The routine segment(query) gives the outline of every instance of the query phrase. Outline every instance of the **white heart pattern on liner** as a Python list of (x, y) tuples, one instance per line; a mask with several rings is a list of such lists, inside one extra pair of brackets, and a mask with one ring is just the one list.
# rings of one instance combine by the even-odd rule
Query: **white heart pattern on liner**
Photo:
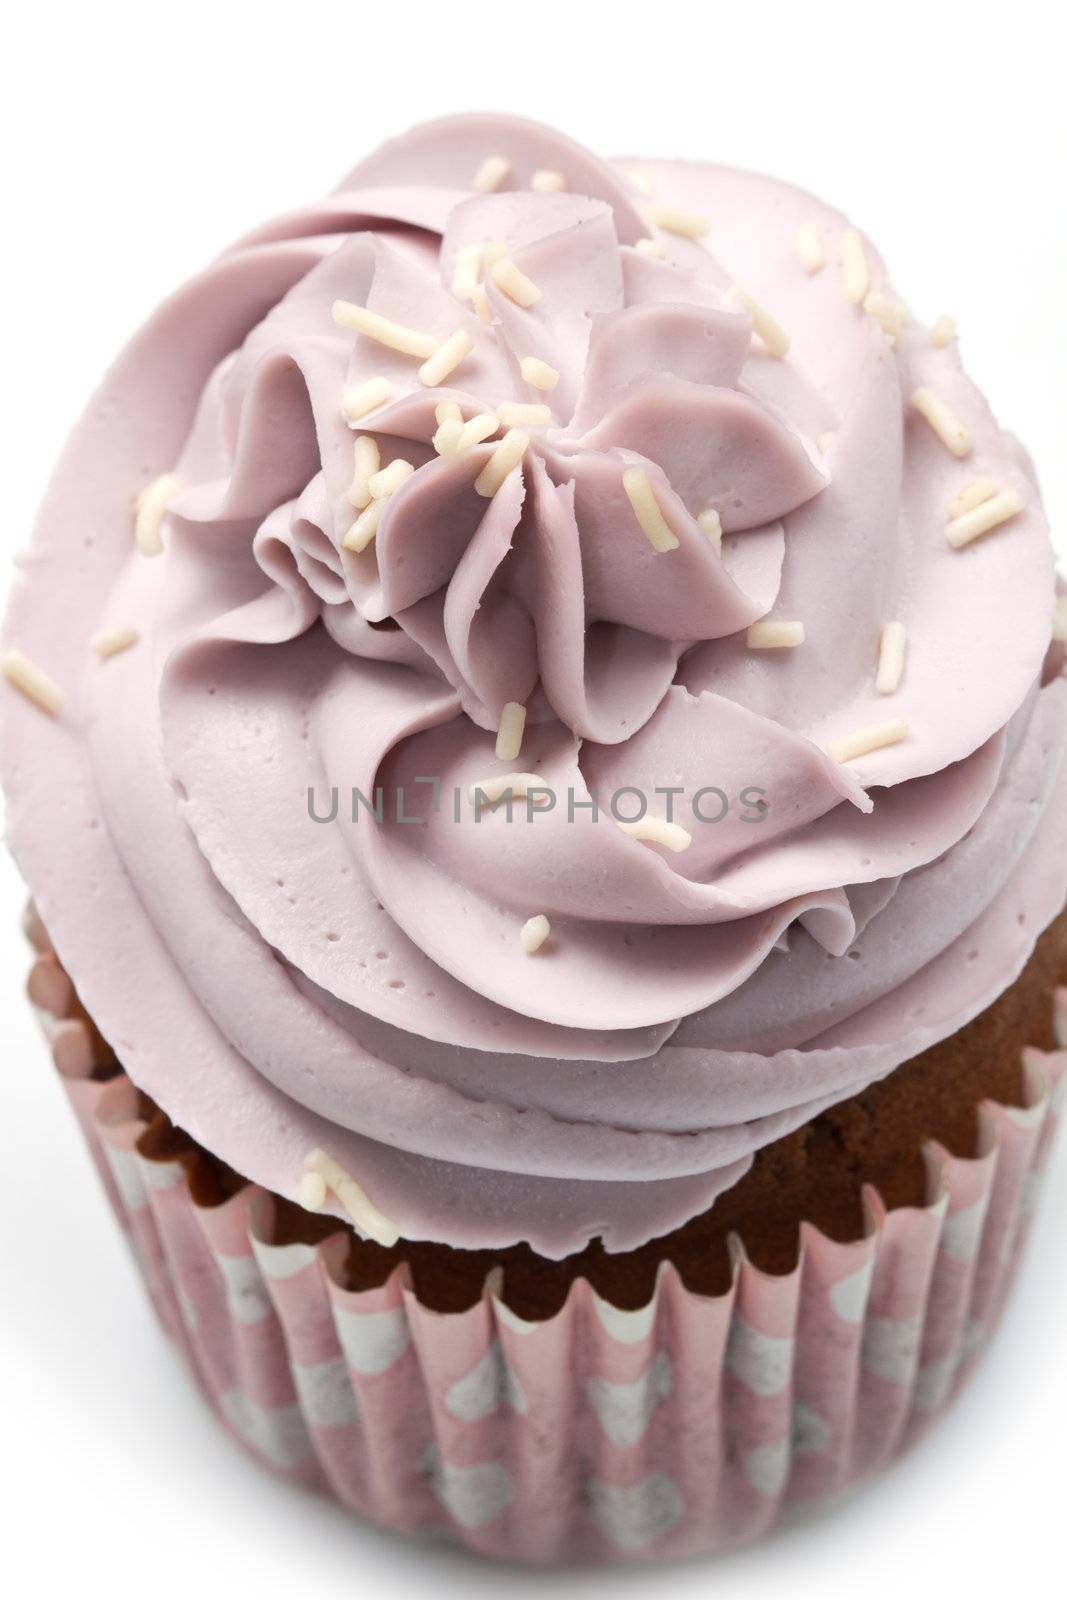
[(857, 1324), (862, 1320), (866, 1308), (873, 1272), (873, 1261), (868, 1261), (860, 1269), (833, 1284), (829, 1290), (829, 1299), (836, 1313), (847, 1322)]
[(589, 1516), (606, 1539), (621, 1549), (628, 1551), (638, 1551), (667, 1533), (681, 1520), (685, 1504), (676, 1483), (664, 1474), (655, 1473), (631, 1487), (618, 1487), (593, 1478), (586, 1484), (585, 1497)]
[(526, 1397), (505, 1359), (499, 1341), (495, 1340), (488, 1351), (466, 1375), (452, 1384), (445, 1395), (445, 1404), (448, 1411), (460, 1421), (471, 1422), (479, 1420), (507, 1404), (520, 1415), (527, 1412)]
[(626, 1447), (636, 1444), (642, 1437), (659, 1404), (671, 1394), (673, 1386), (672, 1367), (667, 1352), (660, 1352), (642, 1375), (631, 1383), (615, 1383), (596, 1376), (587, 1381), (586, 1390), (590, 1403), (605, 1433), (614, 1444)]
[(329, 1361), (313, 1364), (292, 1363), (292, 1370), (302, 1410), (309, 1425), (316, 1427), (336, 1427), (357, 1423), (360, 1419), (359, 1407), (352, 1386), (347, 1363), (343, 1355)]
[(794, 1343), (792, 1339), (768, 1335), (755, 1328), (738, 1314), (734, 1319), (730, 1332), (725, 1361), (725, 1366), (755, 1394), (769, 1396), (782, 1393), (788, 1385), (794, 1356)]
[(334, 1319), (339, 1339), (350, 1367), (362, 1375), (371, 1376), (384, 1372), (404, 1353), (410, 1342), (410, 1331), (403, 1310), (395, 1309), (367, 1313), (351, 1312), (334, 1306)]
[(454, 1465), (442, 1459), (432, 1443), (427, 1448), (423, 1460), (423, 1466), (438, 1500), (456, 1521), (466, 1528), (482, 1527), (500, 1515), (513, 1500), (513, 1492), (510, 1477), (501, 1463), (490, 1461), (464, 1467)]
[(313, 1457), (313, 1448), (299, 1404), (276, 1407), (262, 1406), (238, 1388), (222, 1393), (219, 1403), (223, 1414), (234, 1429), (249, 1446), (278, 1469), (294, 1469)]

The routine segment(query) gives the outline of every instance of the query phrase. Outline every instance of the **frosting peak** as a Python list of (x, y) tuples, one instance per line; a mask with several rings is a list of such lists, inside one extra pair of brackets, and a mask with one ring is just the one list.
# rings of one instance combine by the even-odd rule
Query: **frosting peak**
[[(442, 238), (406, 237), (400, 245), (364, 232), (324, 254), (208, 383), (193, 433), (176, 470), (186, 487), (171, 509), (186, 522), (256, 521), (262, 531), (260, 561), (267, 575), (295, 590), (294, 633), (313, 611), (342, 648), (438, 673), (456, 690), (465, 714), (483, 728), (496, 728), (503, 705), (538, 694), (534, 717), (562, 722), (579, 738), (619, 743), (651, 716), (690, 645), (738, 633), (770, 609), (781, 576), (784, 517), (824, 489), (829, 476), (813, 444), (746, 381), (754, 335), (749, 310), (720, 286), (718, 272), (647, 257), (620, 240), (612, 207), (577, 194), (525, 192), (484, 195), (451, 206)], [(670, 548), (656, 549), (624, 494), (627, 469), (644, 472)], [(352, 434), (372, 447), (368, 459), (398, 487), (378, 504), (368, 489), (353, 494)], [(550, 389), (529, 384), (522, 369), (529, 362), (554, 375)], [(751, 535), (741, 547), (718, 547), (720, 533)], [(496, 487), (510, 450), (519, 463)], [(713, 539), (698, 519), (714, 513)]]

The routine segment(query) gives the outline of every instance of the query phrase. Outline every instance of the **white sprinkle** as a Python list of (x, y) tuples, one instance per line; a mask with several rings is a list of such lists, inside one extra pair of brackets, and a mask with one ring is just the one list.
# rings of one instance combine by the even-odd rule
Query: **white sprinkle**
[(326, 1204), (328, 1190), (324, 1179), (319, 1172), (306, 1172), (301, 1179), (298, 1192), (299, 1203), (305, 1210), (318, 1211)]
[(48, 674), (17, 649), (9, 649), (4, 654), (2, 664), (5, 677), (27, 698), (52, 716), (59, 716), (66, 701), (64, 691)]
[(805, 630), (803, 622), (794, 620), (767, 620), (751, 624), (747, 630), (746, 641), (749, 649), (782, 649), (795, 648), (805, 641)]
[(481, 248), (477, 244), (461, 247), (457, 252), (453, 270), (452, 291), (459, 299), (472, 300), (478, 286), (481, 263)]
[(419, 368), (418, 376), (425, 387), (436, 387), (445, 381), (473, 349), (473, 339), (465, 329), (456, 329), (440, 346)]
[(355, 423), (388, 401), (393, 393), (393, 387), (390, 381), (383, 376), (376, 376), (369, 379), (362, 384), (346, 390), (342, 402), (342, 411), (349, 423)]
[(354, 469), (353, 478), (346, 497), (355, 509), (362, 510), (369, 504), (373, 496), (370, 486), (370, 479), (380, 468), (380, 453), (377, 440), (369, 434), (358, 434), (354, 442)]
[(774, 317), (739, 285), (733, 284), (731, 291), (732, 295), (739, 299), (749, 312), (754, 332), (760, 337), (769, 354), (779, 359), (785, 356), (789, 349), (790, 340), (788, 336)]
[(143, 556), (152, 557), (160, 555), (164, 549), (161, 533), (162, 522), (168, 507), (180, 490), (180, 482), (173, 473), (165, 473), (155, 479), (140, 492), (136, 499), (135, 536), (137, 546)]
[(477, 478), (474, 485), (476, 493), (489, 499), (495, 495), (511, 472), (521, 461), (529, 444), (529, 436), (524, 432), (514, 428), (507, 431)]
[(548, 918), (542, 914), (530, 918), (523, 925), (520, 931), (520, 942), (523, 950), (528, 954), (534, 954), (544, 945), (551, 933), (551, 925)]
[[(521, 772), (492, 776), (473, 783), (468, 788), (469, 803), (477, 809), (482, 803), (493, 804), (509, 796), (513, 799), (525, 799), (532, 790), (537, 798), (537, 791), (547, 791), (548, 787), (542, 775), (526, 772)], [(547, 804), (547, 794), (538, 803)]]
[(500, 404), (497, 409), (497, 415), (505, 428), (516, 426), (543, 427), (548, 426), (554, 421), (550, 406), (534, 403), (528, 404), (508, 401)]
[(538, 356), (523, 357), (520, 363), (520, 370), (523, 380), (532, 387), (545, 391), (553, 390), (559, 382), (559, 372)]
[(1025, 509), (1025, 501), (1016, 489), (1006, 489), (984, 501), (978, 506), (951, 520), (946, 529), (946, 537), (952, 548), (959, 549), (1017, 516)]
[(375, 499), (362, 511), (342, 538), (342, 547), (350, 552), (362, 553), (375, 538), (383, 512), (387, 503), (386, 499)]
[(642, 238), (637, 240), (634, 247), (640, 253), (654, 259), (665, 259), (666, 252), (662, 244), (654, 238)]
[(651, 176), (645, 169), (630, 169), (628, 173), (629, 179), (640, 192), (650, 198), (655, 194), (654, 184)]
[(900, 333), (909, 320), (907, 309), (902, 302), (893, 299), (880, 290), (872, 290), (864, 297), (863, 308), (877, 323), (894, 346)]
[(508, 702), (503, 707), (500, 718), (495, 748), (496, 759), (506, 761), (517, 760), (521, 750), (526, 720), (526, 706), (517, 702)]
[(511, 171), (510, 164), (506, 158), (497, 155), (488, 157), (483, 161), (474, 178), (473, 187), (483, 193), (493, 192), (499, 189), (508, 178)]
[(403, 458), (396, 458), (386, 467), (372, 474), (368, 484), (371, 495), (375, 500), (387, 498), (397, 490), (415, 470), (411, 462)]
[(714, 548), (721, 553), (722, 546), (723, 532), (720, 515), (716, 509), (709, 507), (697, 517), (698, 524)]
[(319, 1175), (324, 1184), (332, 1190), (352, 1221), (363, 1235), (386, 1248), (392, 1247), (399, 1239), (399, 1228), (376, 1207), (356, 1180), (337, 1162), (320, 1149), (314, 1149), (305, 1158), (305, 1172)]
[(464, 426), (462, 419), (444, 421), (437, 429), (433, 437), (433, 447), (440, 456), (457, 454)]
[(825, 255), (822, 240), (815, 224), (808, 223), (800, 226), (796, 236), (796, 246), (801, 263), (807, 273), (813, 274), (821, 269), (825, 264)]
[(677, 235), (694, 239), (701, 239), (711, 231), (711, 222), (700, 214), (670, 205), (656, 204), (649, 210), (649, 220), (663, 230)]
[(425, 360), (437, 351), (439, 342), (435, 337), (394, 322), (354, 302), (338, 299), (333, 302), (332, 313), (334, 321), (402, 354)]
[(567, 185), (565, 177), (563, 173), (553, 169), (539, 169), (532, 174), (531, 187), (534, 191), (546, 193), (564, 191)]
[(926, 386), (916, 389), (911, 396), (911, 403), (954, 457), (963, 458), (971, 452), (972, 444), (968, 431), (947, 402), (934, 390)]
[(133, 646), (139, 641), (140, 635), (137, 629), (128, 625), (116, 625), (94, 634), (90, 640), (90, 648), (103, 659), (113, 656)]
[(692, 834), (680, 825), (661, 818), (647, 816), (633, 822), (617, 821), (617, 826), (625, 833), (636, 840), (661, 845), (675, 853), (680, 853), (692, 844)]
[(845, 763), (877, 750), (899, 742), (908, 737), (908, 725), (900, 718), (881, 723), (868, 725), (834, 741), (826, 747), (827, 753), (832, 759), (840, 763)]
[(1057, 599), (1053, 617), (1053, 638), (1058, 641), (1067, 641), (1067, 593)]
[(528, 308), (541, 299), (541, 290), (507, 257), (494, 261), (490, 269), (490, 275), (495, 285), (515, 303), (524, 308)]
[(484, 283), (479, 283), (476, 287), (472, 297), (472, 302), (475, 310), (480, 319), (486, 326), (490, 325), (492, 318), (492, 311)]
[(508, 247), (505, 241), (499, 240), (485, 242), (481, 247), (481, 258), (486, 269), (490, 268), (494, 263), (508, 256)]
[(937, 348), (944, 348), (957, 340), (958, 331), (955, 319), (947, 315), (942, 314), (935, 319), (930, 331), (930, 343)]
[(836, 438), (836, 432), (833, 430), (828, 430), (819, 434), (816, 441), (817, 447), (821, 453), (825, 455), (832, 446)]
[(983, 476), (975, 479), (958, 492), (949, 503), (948, 509), (950, 518), (956, 518), (996, 495), (999, 486), (996, 480), (989, 476)]
[(464, 451), (484, 441), (499, 430), (499, 419), (494, 413), (486, 411), (478, 413), (463, 425), (456, 446), (457, 451)]
[(863, 302), (870, 287), (870, 273), (863, 238), (856, 229), (846, 229), (841, 236), (842, 287), (846, 299), (857, 305)]
[(896, 620), (885, 624), (881, 632), (879, 662), (876, 679), (876, 688), (879, 694), (893, 694), (899, 687), (903, 677), (906, 648), (906, 631), (904, 625)]
[(433, 438), (433, 445), (438, 454), (443, 455), (455, 453), (464, 427), (462, 413), (458, 402), (447, 400), (439, 403), (435, 408), (435, 416), (439, 426)]
[(640, 526), (656, 553), (666, 553), (679, 547), (679, 540), (667, 523), (653, 492), (647, 473), (639, 467), (630, 467), (623, 471), (622, 484)]

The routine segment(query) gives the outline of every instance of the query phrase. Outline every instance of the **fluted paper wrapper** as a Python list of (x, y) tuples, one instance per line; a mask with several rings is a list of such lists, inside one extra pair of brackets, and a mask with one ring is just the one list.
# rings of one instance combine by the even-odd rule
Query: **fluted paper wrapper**
[[(486, 1556), (525, 1562), (648, 1561), (720, 1549), (754, 1538), (795, 1509), (841, 1493), (887, 1462), (927, 1427), (963, 1384), (998, 1317), (1022, 1244), (1067, 1085), (1067, 1048), (1026, 1054), (1026, 1109), (982, 1104), (980, 1156), (963, 1161), (934, 1146), (928, 1150), (931, 1201), (922, 1209), (886, 1210), (873, 1190), (865, 1193), (866, 1237), (841, 1245), (806, 1225), (797, 1269), (778, 1278), (759, 1271), (736, 1244), (731, 1286), (717, 1298), (688, 1292), (673, 1266), (664, 1263), (648, 1306), (619, 1311), (579, 1281), (556, 1317), (532, 1324), (506, 1308), (491, 1277), (478, 1303), (463, 1313), (441, 1314), (421, 1306), (402, 1267), (379, 1289), (354, 1293), (337, 1282), (341, 1237), (318, 1246), (270, 1244), (273, 1199), (252, 1185), (211, 1209), (193, 1203), (180, 1164), (142, 1156), (136, 1091), (124, 1077), (96, 1083), (79, 1022), (57, 1019), (46, 953), (32, 983), (64, 1084), (164, 1326), (225, 1426), (259, 1459), (282, 1474), (330, 1492), (359, 1515), (401, 1531), (442, 1534)], [(1058, 1037), (1067, 1047), (1067, 992), (1057, 995)]]

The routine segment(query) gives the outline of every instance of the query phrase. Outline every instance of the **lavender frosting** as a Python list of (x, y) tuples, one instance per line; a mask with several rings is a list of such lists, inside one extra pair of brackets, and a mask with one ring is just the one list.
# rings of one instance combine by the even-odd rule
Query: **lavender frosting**
[[(660, 200), (712, 219), (704, 242), (656, 228), (626, 164), (605, 164), (547, 128), (501, 117), (465, 116), (422, 127), (382, 148), (324, 201), (265, 225), (167, 302), (120, 357), (66, 448), (14, 590), (5, 637), (57, 679), (68, 697), (59, 718), (6, 691), (2, 756), (10, 841), (65, 964), (132, 1077), (188, 1131), (256, 1181), (294, 1195), (309, 1148), (335, 1156), (406, 1236), (482, 1246), (523, 1240), (556, 1257), (596, 1236), (625, 1249), (681, 1224), (743, 1175), (755, 1151), (971, 1019), (1016, 977), (1067, 885), (1067, 682), (1051, 638), (1055, 569), (1032, 468), (945, 347), (913, 320), (895, 338), (841, 291), (842, 216), (782, 183), (705, 164), (641, 162)], [(439, 456), (435, 407), (452, 399), (467, 417), (505, 402), (548, 404), (553, 417), (491, 500), (473, 488), (499, 440)], [(417, 361), (334, 322), (339, 297), (440, 340), (463, 328), (473, 348), (440, 388), (420, 382)], [(587, 806), (590, 794), (678, 789), (692, 844), (680, 854), (633, 838)], [(388, 500), (373, 545), (349, 552), (354, 430), (417, 469)], [(487, 279), (488, 324), (451, 288), (460, 250), (497, 240), (542, 294), (525, 309)], [(960, 551), (943, 536), (951, 498), (982, 474), (1024, 496), (1023, 513)], [(469, 785), (520, 768), (578, 803), (532, 814), (475, 811)], [(131, 498), (164, 470), (179, 478), (157, 560), (132, 542)], [(642, 467), (678, 547), (656, 552), (623, 491), (624, 470)], [(974, 448), (958, 460), (908, 402), (928, 385), (966, 422)], [(836, 738), (891, 716), (906, 721), (908, 737), (846, 763), (825, 754)], [(907, 628), (906, 672), (891, 697), (875, 690), (880, 630), (892, 618)], [(749, 649), (745, 630), (765, 616), (803, 620), (806, 641), (793, 650)], [(498, 762), (493, 737), (506, 701), (528, 706), (521, 759)], [(761, 341), (735, 282), (776, 317), (791, 341), (779, 359)], [(352, 427), (341, 397), (379, 375), (392, 395)], [(118, 623), (138, 628), (139, 644), (101, 663), (87, 640)], [(700, 820), (686, 798), (713, 786), (732, 802), (723, 820)], [(794, 245), (801, 225), (817, 229), (827, 265), (807, 273)], [(531, 957), (517, 931), (534, 914), (550, 917), (552, 940)], [(499, 192), (476, 193), (473, 177), (488, 155), (510, 165)], [(551, 391), (531, 390), (519, 368), (532, 355), (560, 374)], [(882, 260), (866, 244), (872, 289), (894, 297)], [(532, 191), (537, 169), (562, 172), (563, 192)], [(721, 552), (697, 520), (708, 506), (720, 513)], [(380, 820), (348, 797), (385, 795)]]

